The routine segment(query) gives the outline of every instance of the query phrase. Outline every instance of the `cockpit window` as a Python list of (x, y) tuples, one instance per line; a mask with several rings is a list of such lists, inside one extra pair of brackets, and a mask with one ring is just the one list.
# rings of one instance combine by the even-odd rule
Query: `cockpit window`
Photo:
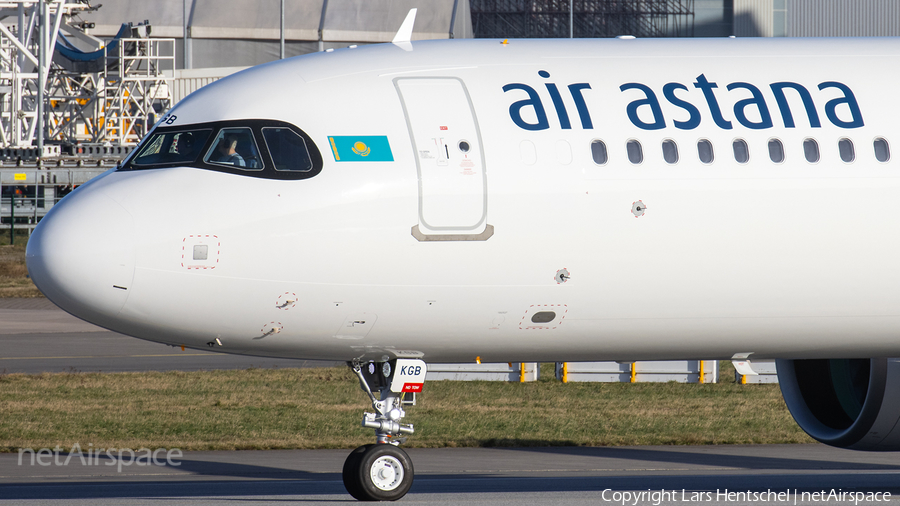
[(136, 166), (188, 164), (194, 162), (198, 157), (201, 150), (211, 133), (209, 129), (202, 130), (180, 131), (172, 131), (156, 133), (145, 142), (137, 154), (131, 158), (129, 163)]
[(285, 128), (263, 128), (262, 132), (268, 149), (275, 165), (275, 169), (279, 171), (290, 171), (309, 172), (313, 166), (304, 139), (289, 129)]
[(261, 170), (263, 167), (260, 161), (259, 151), (253, 138), (253, 134), (251, 128), (222, 128), (218, 133), (204, 159), (207, 163), (223, 165), (251, 170)]
[(152, 131), (118, 169), (122, 171), (158, 169), (185, 167), (267, 179), (296, 180), (311, 178), (319, 174), (323, 166), (322, 156), (315, 143), (306, 133), (292, 124), (283, 121), (266, 119), (244, 119), (211, 122), (188, 125), (160, 125)]

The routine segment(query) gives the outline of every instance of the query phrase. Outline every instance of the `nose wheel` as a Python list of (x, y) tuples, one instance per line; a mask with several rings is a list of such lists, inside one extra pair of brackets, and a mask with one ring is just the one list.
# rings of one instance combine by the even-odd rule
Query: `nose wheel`
[(402, 498), (409, 490), (413, 481), (414, 471), (412, 463), (405, 451), (391, 444), (370, 444), (359, 447), (350, 454), (345, 462), (342, 475), (344, 484), (348, 492), (355, 498), (362, 501), (393, 501)]
[(355, 498), (362, 501), (393, 501), (401, 498), (410, 490), (414, 475), (413, 465), (407, 453), (398, 447), (414, 429), (413, 425), (400, 423), (405, 415), (403, 396), (408, 393), (421, 392), (426, 373), (426, 365), (422, 360), (399, 359), (387, 362), (370, 362), (365, 364), (355, 361), (349, 364), (359, 380), (361, 388), (366, 392), (376, 413), (364, 413), (362, 427), (375, 429), (377, 443), (360, 446), (350, 454), (344, 463), (342, 477), (347, 491)]

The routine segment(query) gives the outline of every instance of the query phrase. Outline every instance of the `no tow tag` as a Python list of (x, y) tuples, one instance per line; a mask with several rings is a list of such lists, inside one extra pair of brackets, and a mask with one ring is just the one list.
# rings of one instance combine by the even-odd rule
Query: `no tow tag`
[(421, 392), (423, 388), (426, 374), (426, 365), (424, 361), (415, 359), (397, 359), (395, 364), (394, 373), (391, 379), (390, 390), (395, 393), (410, 392)]

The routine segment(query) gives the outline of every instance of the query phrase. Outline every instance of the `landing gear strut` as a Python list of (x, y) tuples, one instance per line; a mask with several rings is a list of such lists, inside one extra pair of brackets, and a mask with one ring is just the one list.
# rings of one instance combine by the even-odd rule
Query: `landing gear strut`
[(362, 426), (376, 430), (376, 443), (362, 446), (354, 450), (345, 461), (342, 476), (347, 491), (356, 499), (366, 501), (398, 500), (406, 494), (412, 485), (414, 474), (413, 465), (407, 454), (397, 446), (407, 439), (401, 436), (414, 433), (414, 425), (399, 423), (405, 415), (402, 399), (407, 392), (420, 392), (424, 383), (426, 366), (422, 360), (399, 359), (386, 362), (369, 362), (365, 364), (355, 361), (349, 364), (359, 379), (360, 385), (370, 398), (375, 413), (364, 413)]

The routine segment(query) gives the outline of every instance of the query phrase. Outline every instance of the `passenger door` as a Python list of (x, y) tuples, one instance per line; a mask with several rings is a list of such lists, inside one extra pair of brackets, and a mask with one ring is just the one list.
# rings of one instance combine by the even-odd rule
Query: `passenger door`
[(487, 180), (481, 138), (475, 113), (465, 84), (458, 78), (429, 78), (396, 78), (394, 82), (401, 99), (412, 143), (412, 147), (417, 165), (419, 187), (418, 224), (412, 232), (420, 240), (462, 240), (485, 239), (490, 236), (491, 227), (486, 224), (487, 212)]

